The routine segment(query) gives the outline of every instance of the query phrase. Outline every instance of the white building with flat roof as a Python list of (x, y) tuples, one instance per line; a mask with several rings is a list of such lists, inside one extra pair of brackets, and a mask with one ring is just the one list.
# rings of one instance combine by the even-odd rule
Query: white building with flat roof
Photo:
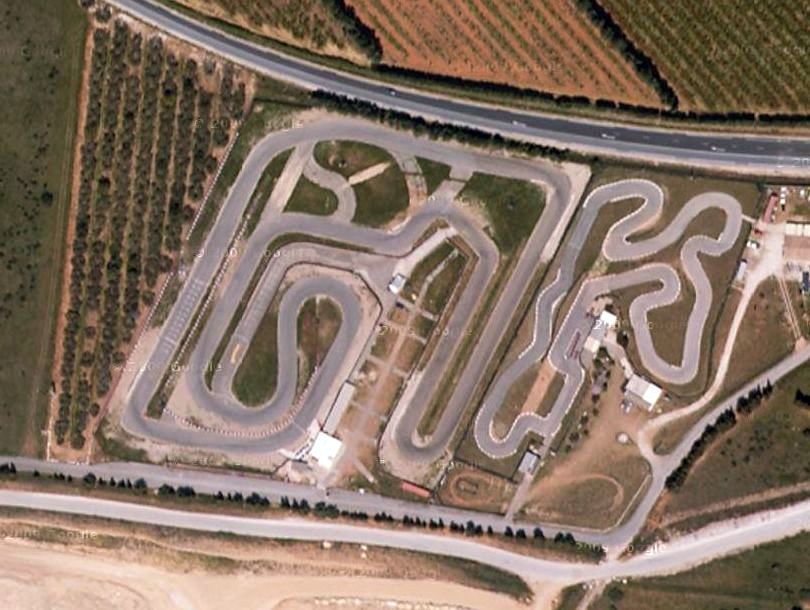
[(402, 289), (405, 285), (407, 279), (404, 275), (397, 273), (391, 280), (388, 285), (388, 289), (391, 293), (396, 295), (400, 293)]
[(618, 320), (617, 316), (610, 312), (603, 310), (595, 320), (590, 332), (584, 343), (584, 350), (588, 351), (593, 357), (597, 353), (603, 342), (609, 330), (616, 327)]
[(343, 443), (339, 439), (324, 432), (318, 432), (308, 454), (308, 460), (315, 465), (327, 471), (331, 470), (339, 458), (343, 448)]
[(663, 393), (663, 389), (634, 373), (628, 381), (625, 388), (625, 399), (633, 404), (644, 408), (649, 411), (653, 409)]

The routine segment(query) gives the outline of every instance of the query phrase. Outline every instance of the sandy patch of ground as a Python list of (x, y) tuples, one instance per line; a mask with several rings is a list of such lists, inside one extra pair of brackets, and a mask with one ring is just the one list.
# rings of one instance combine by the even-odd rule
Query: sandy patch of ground
[[(551, 366), (549, 359), (545, 358), (540, 366), (540, 369), (521, 410), (521, 413), (536, 413), (547, 394), (551, 383), (554, 378), (556, 373), (555, 369)], [(546, 413), (540, 413), (540, 415), (546, 415)]]
[[(562, 451), (555, 457), (550, 457), (531, 486), (525, 503), (520, 510), (523, 516), (551, 520), (568, 525), (578, 525), (596, 528), (611, 527), (621, 520), (627, 509), (638, 497), (639, 489), (646, 484), (649, 469), (632, 440), (647, 417), (636, 409), (626, 414), (621, 409), (621, 386), (623, 379), (618, 366), (614, 366), (608, 386), (597, 404), (593, 405), (588, 394), (571, 408), (588, 416), (586, 423), (573, 427), (580, 437), (570, 452)], [(619, 443), (617, 439), (620, 433), (626, 433), (632, 441), (625, 444)]]
[(349, 184), (353, 186), (364, 182), (371, 179), (384, 172), (389, 166), (391, 162), (382, 162), (357, 172), (348, 179)]
[(255, 574), (241, 571), (234, 574), (211, 573), (196, 569), (175, 570), (119, 558), (86, 550), (81, 551), (26, 542), (4, 540), (0, 544), (0, 552), (6, 560), (0, 567), (0, 584), (4, 606), (11, 608), (35, 608), (96, 610), (113, 607), (119, 610), (162, 608), (217, 610), (228, 607), (297, 610), (338, 606), (373, 609), (405, 607), (414, 608), (454, 607), (487, 610), (494, 608), (514, 609), (527, 607), (503, 596), (459, 585), (429, 580), (410, 581), (359, 576), (312, 576)]

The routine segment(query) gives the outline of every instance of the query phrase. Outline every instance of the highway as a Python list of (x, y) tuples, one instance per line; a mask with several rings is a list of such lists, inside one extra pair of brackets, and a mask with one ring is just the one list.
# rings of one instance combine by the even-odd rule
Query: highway
[(761, 172), (810, 173), (810, 139), (695, 132), (628, 125), (514, 110), (383, 84), (358, 76), (294, 58), (277, 51), (247, 42), (205, 25), (150, 0), (109, 0), (111, 4), (164, 31), (254, 70), (312, 89), (320, 89), (431, 119), (474, 127), (487, 131), (590, 153), (663, 160), (698, 166), (722, 166)]
[(597, 565), (538, 558), (491, 546), (474, 538), (430, 533), (423, 530), (394, 529), (297, 518), (257, 518), (161, 508), (156, 506), (116, 501), (76, 495), (63, 495), (5, 489), (0, 489), (0, 505), (31, 510), (43, 510), (206, 532), (226, 532), (238, 535), (288, 540), (329, 541), (372, 545), (451, 556), (475, 561), (512, 572), (528, 580), (554, 581), (569, 584), (585, 581), (670, 574), (690, 568), (710, 560), (805, 531), (810, 523), (810, 501), (751, 518), (721, 523), (655, 548), (653, 552), (638, 555), (626, 561), (610, 559)]

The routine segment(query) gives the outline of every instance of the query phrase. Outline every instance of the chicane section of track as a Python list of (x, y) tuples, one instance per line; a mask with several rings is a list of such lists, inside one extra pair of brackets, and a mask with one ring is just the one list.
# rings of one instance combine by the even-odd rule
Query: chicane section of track
[[(597, 297), (635, 285), (658, 283), (661, 288), (636, 297), (630, 307), (629, 316), (643, 365), (656, 377), (673, 384), (685, 384), (693, 379), (699, 368), (700, 346), (713, 295), (712, 287), (699, 259), (699, 255), (718, 256), (732, 248), (742, 226), (742, 211), (739, 202), (728, 194), (711, 192), (701, 194), (690, 199), (666, 228), (648, 239), (631, 242), (630, 237), (654, 223), (660, 217), (664, 202), (664, 194), (656, 183), (632, 178), (599, 187), (589, 194), (583, 207), (583, 212), (565, 249), (557, 276), (539, 295), (535, 303), (535, 321), (531, 345), (498, 377), (486, 396), (475, 422), (475, 438), (480, 448), (491, 457), (503, 458), (516, 453), (526, 435), (532, 432), (544, 437), (547, 447), (577, 395), (584, 380), (585, 372), (579, 357), (580, 350), (594, 323), (587, 310)], [(631, 198), (642, 198), (643, 204), (631, 214), (616, 222), (607, 233), (602, 252), (610, 261), (632, 261), (650, 256), (674, 244), (683, 235), (691, 221), (706, 209), (719, 208), (725, 213), (726, 222), (720, 236), (695, 235), (686, 241), (680, 252), (681, 265), (695, 290), (695, 302), (688, 318), (682, 360), (677, 366), (662, 359), (655, 349), (647, 318), (650, 310), (670, 304), (679, 296), (681, 287), (678, 275), (670, 265), (651, 263), (626, 272), (586, 280), (581, 287), (556, 336), (552, 342), (553, 323), (557, 308), (573, 285), (576, 261), (601, 209), (610, 203)], [(564, 383), (549, 414), (524, 413), (518, 416), (505, 436), (497, 439), (493, 431), (494, 416), (502, 405), (509, 389), (524, 372), (547, 353), (552, 367), (564, 375)]]
[[(207, 239), (203, 255), (196, 260), (148, 361), (141, 367), (128, 396), (122, 420), (123, 427), (132, 434), (168, 443), (221, 451), (264, 452), (292, 446), (313, 420), (304, 418), (318, 411), (303, 406), (288, 426), (270, 436), (255, 438), (182, 427), (169, 416), (156, 421), (145, 416), (146, 407), (157, 389), (205, 296), (205, 287), (211, 286), (238, 230), (247, 204), (265, 165), (278, 153), (291, 147), (311, 147), (313, 141), (334, 139), (357, 140), (447, 163), (468, 173), (479, 171), (542, 183), (548, 192), (544, 210), (481, 336), (486, 343), (499, 340), (513, 315), (528, 282), (558, 230), (559, 218), (566, 218), (566, 210), (575, 203), (567, 173), (550, 163), (490, 156), (412, 136), (352, 119), (332, 119), (269, 135), (258, 142), (246, 160)], [(229, 321), (227, 314), (242, 299), (253, 275), (274, 239), (287, 234), (305, 234), (313, 238), (336, 241), (380, 256), (403, 257), (431, 225), (439, 220), (450, 222), (473, 251), (476, 259), (467, 290), (463, 291), (416, 389), (416, 398), (397, 421), (396, 439), (404, 459), (427, 462), (444, 452), (492, 353), (474, 349), (434, 434), (427, 442), (415, 438), (415, 430), (447, 365), (452, 360), (500, 260), (496, 246), (483, 230), (452, 200), (460, 186), (448, 181), (405, 223), (391, 233), (351, 224), (339, 218), (319, 217), (295, 213), (281, 213), (307, 160), (294, 153), (286, 166), (259, 223), (247, 241), (235, 271), (230, 276), (214, 313), (223, 329)], [(198, 379), (194, 387), (206, 391), (194, 397), (204, 404), (212, 395)], [(228, 412), (227, 399), (220, 397), (213, 407), (221, 415)], [(241, 407), (229, 411), (247, 413), (241, 417), (260, 417)], [(193, 375), (202, 378), (205, 365)]]

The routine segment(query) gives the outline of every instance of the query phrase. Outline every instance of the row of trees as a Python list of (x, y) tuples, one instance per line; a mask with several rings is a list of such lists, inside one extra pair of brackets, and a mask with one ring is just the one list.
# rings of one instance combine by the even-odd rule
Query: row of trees
[(689, 451), (665, 481), (666, 488), (673, 491), (680, 489), (685, 482), (689, 472), (696, 461), (705, 453), (708, 448), (720, 435), (734, 427), (737, 422), (737, 414), (745, 416), (751, 414), (755, 408), (768, 398), (773, 393), (773, 386), (769, 380), (763, 387), (757, 386), (745, 395), (738, 397), (736, 408), (729, 408), (723, 411), (714, 422), (707, 425), (698, 439), (694, 442)]
[(81, 331), (84, 331), (82, 314), (84, 299), (84, 289), (91, 217), (90, 204), (93, 195), (97, 161), (96, 150), (96, 139), (100, 128), (102, 112), (101, 101), (108, 57), (109, 33), (106, 29), (96, 29), (93, 34), (93, 47), (91, 59), (83, 135), (84, 140), (81, 151), (80, 180), (73, 241), (71, 247), (71, 274), (69, 288), (69, 301), (63, 332), (60, 391), (58, 401), (58, 409), (54, 425), (54, 432), (57, 443), (63, 444), (70, 427), (74, 392), (73, 384)]
[(660, 73), (653, 61), (629, 39), (623, 30), (614, 20), (610, 13), (602, 7), (598, 0), (577, 0), (577, 4), (580, 8), (600, 30), (605, 37), (610, 41), (621, 54), (634, 68), (640, 78), (651, 85), (658, 95), (663, 105), (668, 109), (675, 110), (678, 106), (678, 98), (675, 92), (666, 80)]
[[(166, 51), (158, 35), (145, 40), (122, 20), (94, 30), (81, 160), (80, 186), (71, 256), (70, 298), (63, 335), (59, 406), (54, 428), (57, 443), (64, 443), (69, 434), (71, 447), (82, 448), (87, 422), (101, 411), (98, 400), (108, 394), (112, 384), (114, 367), (124, 363), (126, 346), (132, 341), (142, 305), (151, 305), (159, 275), (169, 270), (181, 245), (182, 228), (195, 214), (187, 199), (201, 199), (204, 184), (217, 167), (211, 124), (219, 122), (222, 104), (201, 87), (196, 60), (183, 60)], [(243, 82), (236, 83), (231, 69), (225, 123), (225, 144), (236, 104), (245, 103)], [(210, 76), (217, 67), (212, 62)]]
[[(361, 521), (369, 521), (369, 514), (363, 511), (340, 510), (335, 504), (320, 501), (312, 505), (305, 499), (298, 499), (282, 496), (279, 503), (280, 508), (306, 514), (313, 514), (323, 518), (346, 518)], [(491, 525), (486, 528), (470, 520), (463, 523), (451, 521), (447, 525), (442, 518), (425, 520), (417, 516), (404, 515), (400, 522), (406, 526), (438, 530), (447, 529), (452, 532), (472, 536), (493, 536), (497, 534)], [(148, 485), (142, 477), (133, 482), (127, 478), (121, 478), (117, 480), (113, 477), (106, 479), (88, 471), (82, 479), (84, 485), (91, 488), (106, 487), (131, 490), (142, 493), (147, 493)], [(215, 501), (241, 504), (261, 508), (269, 508), (272, 504), (267, 497), (256, 492), (248, 494), (218, 491), (213, 497)], [(166, 497), (195, 498), (199, 495), (192, 486), (185, 485), (175, 486), (163, 483), (156, 491), (157, 495)], [(559, 532), (549, 541), (540, 527), (535, 527), (531, 532), (533, 540), (580, 547), (572, 533)], [(524, 528), (514, 528), (506, 526), (501, 535), (507, 538), (526, 540), (530, 537)], [(377, 523), (395, 523), (399, 521), (386, 512), (376, 512), (372, 518)], [(17, 469), (13, 463), (0, 464), (0, 475), (16, 475)], [(54, 479), (73, 483), (73, 477), (58, 472), (51, 475)], [(604, 557), (604, 550), (600, 547), (589, 547), (597, 558)], [(38, 472), (34, 470), (34, 476), (39, 476)]]

